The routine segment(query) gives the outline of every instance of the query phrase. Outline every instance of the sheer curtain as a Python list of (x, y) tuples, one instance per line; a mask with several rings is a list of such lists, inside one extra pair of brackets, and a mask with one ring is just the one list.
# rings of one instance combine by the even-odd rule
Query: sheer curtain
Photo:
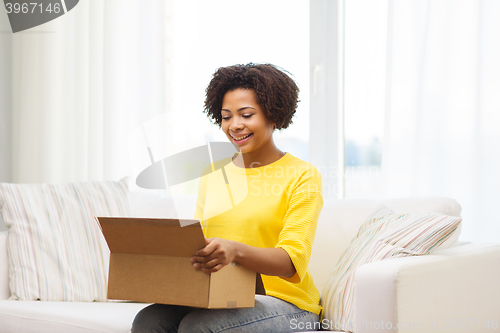
[[(203, 111), (204, 90), (217, 67), (250, 62), (271, 62), (291, 72), (301, 89), (301, 103), (294, 124), (284, 132), (276, 133), (275, 139), (280, 148), (291, 152), (300, 158), (307, 159), (309, 123), (308, 102), (309, 70), (308, 2), (300, 0), (256, 1), (149, 0), (117, 0), (95, 1), (82, 1), (71, 11), (55, 20), (25, 32), (0, 34), (0, 71), (6, 70), (8, 75), (0, 77), (0, 88), (12, 87), (12, 91), (0, 90), (0, 117), (13, 125), (0, 125), (0, 167), (7, 165), (0, 173), (0, 181), (25, 182), (58, 182), (94, 179), (117, 179), (126, 175), (135, 176), (152, 163), (146, 147), (150, 147), (155, 160), (213, 141), (226, 141), (224, 134), (208, 120)], [(0, 11), (0, 29), (5, 30), (8, 25), (7, 15)]]
[(388, 197), (407, 196), (449, 196), (456, 199), (462, 206), (463, 226), (461, 239), (472, 241), (499, 241), (500, 227), (500, 218), (497, 212), (497, 205), (500, 200), (500, 93), (500, 20), (500, 2), (494, 0), (472, 1), (412, 1), (388, 1), (385, 119), (382, 164), (384, 195)]
[[(146, 120), (164, 112), (165, 84), (163, 39), (165, 31), (165, 1), (107, 0), (103, 1), (82, 1), (71, 11), (59, 18), (36, 28), (14, 34), (2, 33), (2, 47), (10, 48), (10, 54), (2, 53), (2, 68), (8, 68), (8, 75), (1, 78), (2, 85), (11, 88), (1, 96), (7, 100), (1, 104), (10, 108), (2, 110), (2, 117), (11, 123), (9, 135), (2, 135), (2, 165), (9, 164), (0, 181), (23, 182), (45, 182), (54, 183), (100, 179), (118, 179), (131, 173), (128, 143), (129, 133)], [(6, 20), (6, 15), (0, 18)]]

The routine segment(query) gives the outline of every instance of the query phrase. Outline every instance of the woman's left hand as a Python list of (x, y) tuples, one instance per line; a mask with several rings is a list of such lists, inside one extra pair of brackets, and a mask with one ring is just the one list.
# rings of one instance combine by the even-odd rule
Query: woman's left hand
[(219, 238), (209, 238), (207, 241), (207, 245), (202, 249), (196, 252), (195, 256), (191, 257), (191, 262), (196, 269), (202, 269), (204, 272), (209, 273), (217, 272), (226, 265), (234, 261), (236, 254), (237, 242)]

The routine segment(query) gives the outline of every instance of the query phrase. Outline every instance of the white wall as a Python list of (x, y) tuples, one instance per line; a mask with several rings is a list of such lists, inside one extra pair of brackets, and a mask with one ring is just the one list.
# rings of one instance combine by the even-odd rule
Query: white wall
[[(6, 12), (6, 11), (0, 9), (0, 78), (3, 78), (0, 81), (0, 182), (11, 182), (11, 104), (11, 80), (12, 72), (10, 64), (11, 64), (11, 41), (12, 35)], [(0, 231), (6, 230), (0, 213)]]
[(10, 25), (7, 16), (6, 11), (0, 9), (0, 78), (3, 78), (0, 81), (0, 182), (7, 182), (11, 181), (11, 119), (12, 121), (11, 112), (11, 91), (12, 93), (11, 84), (12, 71), (11, 68), (11, 41), (12, 35)]

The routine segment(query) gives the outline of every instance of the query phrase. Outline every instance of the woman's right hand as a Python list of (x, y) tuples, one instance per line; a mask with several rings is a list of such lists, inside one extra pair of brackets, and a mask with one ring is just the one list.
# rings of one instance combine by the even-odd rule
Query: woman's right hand
[(213, 273), (218, 271), (228, 264), (235, 260), (237, 254), (238, 242), (233, 241), (220, 238), (205, 238), (207, 245), (202, 249), (196, 252), (195, 256), (190, 259), (196, 269), (200, 269), (207, 273)]

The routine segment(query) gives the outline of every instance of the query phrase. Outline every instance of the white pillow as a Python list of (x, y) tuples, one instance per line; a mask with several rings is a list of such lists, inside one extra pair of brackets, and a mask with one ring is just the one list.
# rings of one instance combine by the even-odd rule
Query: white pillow
[(383, 206), (375, 212), (360, 228), (357, 235), (343, 253), (339, 261), (330, 274), (322, 293), (321, 304), (323, 308), (323, 318), (333, 322), (332, 328), (350, 332), (354, 332), (355, 328), (354, 297), (354, 278), (357, 268), (364, 264), (394, 258), (415, 255), (423, 255), (431, 253), (447, 240), (457, 229), (462, 219), (461, 217), (452, 217), (442, 214), (427, 212), (415, 212), (403, 214), (396, 214)]
[(94, 216), (132, 216), (127, 191), (126, 181), (110, 182), (95, 182), (73, 183), (61, 185), (35, 184), (0, 184), (0, 209), (8, 230), (7, 247), (8, 245), (10, 286), (12, 294), (10, 300), (77, 301), (105, 301), (107, 290), (107, 263), (109, 252)]

